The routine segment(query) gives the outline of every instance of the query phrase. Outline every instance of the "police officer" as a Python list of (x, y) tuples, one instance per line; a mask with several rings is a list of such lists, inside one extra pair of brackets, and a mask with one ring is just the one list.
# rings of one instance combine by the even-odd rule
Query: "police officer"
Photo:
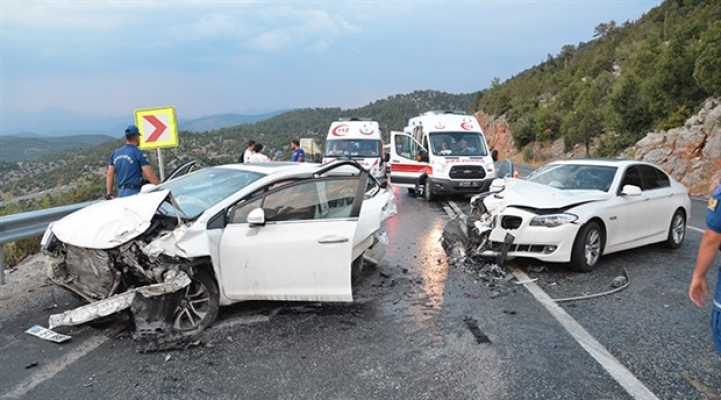
[[(707, 205), (707, 210), (706, 223), (707, 227), (703, 235), (699, 249), (691, 283), (689, 289), (689, 295), (692, 301), (699, 307), (703, 306), (705, 300), (709, 294), (709, 289), (706, 275), (721, 246), (721, 179), (716, 184)], [(721, 268), (720, 266), (716, 286), (712, 309), (712, 333), (715, 347), (719, 356), (721, 356)]]
[(137, 148), (140, 142), (140, 133), (136, 125), (130, 125), (125, 131), (125, 136), (126, 142), (124, 146), (114, 151), (110, 156), (108, 160), (108, 168), (106, 178), (106, 199), (112, 199), (114, 179), (117, 179), (118, 189), (118, 197), (123, 197), (139, 193), (141, 187), (144, 173), (150, 183), (157, 185), (160, 183), (149, 164), (146, 155)]

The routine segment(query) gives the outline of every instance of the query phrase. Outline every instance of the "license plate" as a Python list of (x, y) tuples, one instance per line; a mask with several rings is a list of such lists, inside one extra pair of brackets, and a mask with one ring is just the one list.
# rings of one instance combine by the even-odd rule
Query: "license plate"
[(462, 187), (470, 187), (477, 186), (477, 182), (467, 181), (461, 181), (460, 183), (459, 181), (459, 186)]

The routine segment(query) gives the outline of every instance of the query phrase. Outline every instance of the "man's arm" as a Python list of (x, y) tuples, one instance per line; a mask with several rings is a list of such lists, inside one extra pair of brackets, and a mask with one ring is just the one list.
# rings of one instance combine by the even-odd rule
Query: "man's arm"
[(694, 269), (691, 283), (689, 289), (689, 295), (691, 299), (697, 306), (702, 307), (709, 293), (708, 284), (706, 275), (721, 245), (721, 233), (712, 230), (707, 228), (704, 233), (699, 247), (696, 264)]
[(299, 153), (298, 154), (298, 162), (304, 162), (305, 158), (305, 154), (304, 150), (300, 149)]
[(157, 178), (152, 169), (149, 165), (143, 165), (142, 170), (145, 175), (150, 182), (151, 183), (155, 185), (159, 185), (160, 183), (159, 179)]
[(108, 167), (106, 175), (106, 198), (111, 197), (112, 197), (113, 193), (114, 179), (115, 169), (113, 165), (108, 165)]

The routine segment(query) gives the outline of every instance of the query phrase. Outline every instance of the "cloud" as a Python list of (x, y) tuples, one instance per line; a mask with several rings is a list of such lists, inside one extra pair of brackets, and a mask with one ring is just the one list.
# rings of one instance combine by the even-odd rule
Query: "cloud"
[(317, 52), (327, 50), (332, 42), (345, 34), (352, 34), (362, 32), (359, 28), (348, 22), (344, 17), (332, 14), (327, 11), (307, 9), (301, 10), (288, 7), (280, 7), (261, 12), (260, 19), (265, 26), (259, 28), (261, 32), (245, 41), (245, 45), (249, 48), (263, 52), (274, 53), (291, 49), (304, 49)]

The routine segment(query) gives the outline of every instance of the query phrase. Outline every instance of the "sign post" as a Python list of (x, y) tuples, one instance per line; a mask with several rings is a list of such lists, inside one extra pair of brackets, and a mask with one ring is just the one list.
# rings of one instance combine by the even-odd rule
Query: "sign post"
[(140, 140), (139, 149), (144, 150), (157, 149), (160, 179), (161, 181), (165, 179), (164, 169), (164, 165), (161, 148), (169, 148), (178, 147), (178, 137), (176, 112), (172, 105), (167, 107), (163, 107), (144, 109), (139, 109), (135, 111), (135, 120), (141, 134)]

